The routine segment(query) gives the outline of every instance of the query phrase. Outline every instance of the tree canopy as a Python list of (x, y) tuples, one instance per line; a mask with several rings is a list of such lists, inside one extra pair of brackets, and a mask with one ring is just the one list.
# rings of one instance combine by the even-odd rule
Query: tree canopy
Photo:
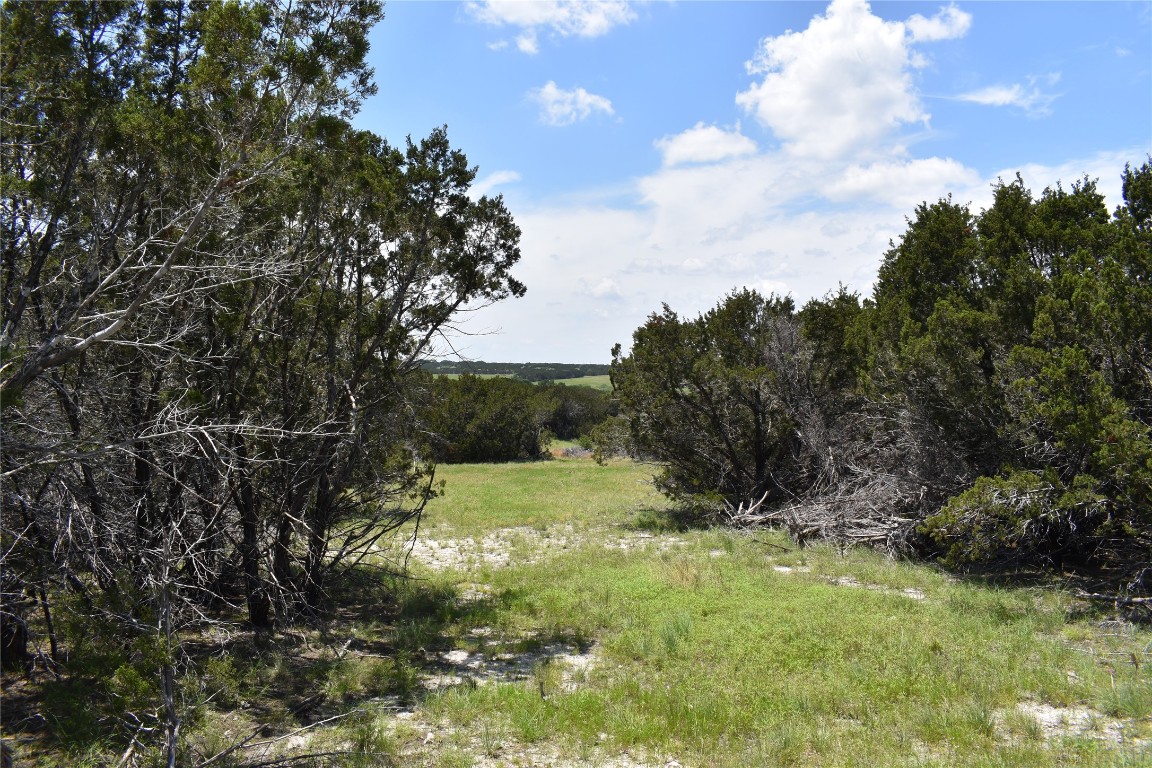
[(255, 2), (7, 2), (0, 9), (0, 120), (2, 124), (0, 403), (3, 408), (2, 539), (4, 664), (25, 664), (27, 647), (18, 640), (30, 611), (41, 613), (56, 650), (52, 608), (63, 594), (80, 601), (92, 627), (161, 649), (141, 660), (143, 675), (162, 670), (158, 714), (172, 765), (179, 725), (173, 633), (204, 620), (208, 608), (239, 600), (257, 630), (324, 609), (330, 575), (360, 561), (380, 539), (417, 515), (437, 490), (416, 403), (423, 397), (419, 367), (460, 312), (525, 293), (510, 271), (520, 258), (518, 228), (500, 198), (468, 196), (476, 171), (441, 128), (400, 148), (348, 122), (374, 85), (365, 59), (369, 30), (384, 14), (375, 0), (259, 0)]
[(995, 185), (991, 207), (977, 213), (949, 198), (917, 207), (904, 233), (885, 255), (872, 297), (863, 301), (842, 289), (795, 311), (789, 300), (739, 290), (695, 320), (682, 320), (667, 306), (635, 332), (630, 353), (614, 350), (612, 379), (630, 426), (632, 448), (661, 462), (659, 483), (668, 495), (718, 514), (787, 524), (797, 532), (837, 535), (853, 529), (867, 540), (910, 547), (941, 556), (950, 564), (1090, 564), (1117, 567), (1139, 582), (1152, 555), (1152, 231), (1152, 161), (1123, 171), (1123, 203), (1110, 215), (1094, 182), (1086, 179), (1033, 194), (1020, 178)]

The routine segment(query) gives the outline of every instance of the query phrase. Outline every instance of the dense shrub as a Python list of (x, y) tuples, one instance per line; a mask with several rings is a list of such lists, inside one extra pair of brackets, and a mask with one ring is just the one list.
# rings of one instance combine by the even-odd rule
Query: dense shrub
[(630, 355), (615, 348), (611, 377), (628, 420), (633, 451), (656, 458), (662, 466), (656, 485), (673, 499), (718, 508), (754, 499), (781, 501), (807, 491), (829, 467), (829, 407), (828, 382), (818, 375), (813, 348), (802, 336), (791, 299), (762, 296), (752, 290), (734, 292), (712, 310), (694, 320), (683, 320), (667, 306), (635, 332)]
[(494, 462), (538, 458), (546, 448), (545, 419), (547, 408), (533, 385), (505, 378), (482, 378), (467, 373), (459, 378), (437, 377), (432, 385), (431, 399), (425, 410), (424, 418), (429, 430), (433, 456), (439, 462)]
[[(797, 535), (858, 535), (859, 539), (911, 542), (954, 565), (1044, 563), (1122, 564), (1136, 574), (1152, 557), (1152, 160), (1123, 174), (1124, 203), (1110, 216), (1094, 182), (1086, 180), (1033, 195), (1020, 178), (995, 187), (992, 207), (977, 214), (949, 199), (918, 207), (905, 233), (884, 256), (873, 298), (863, 301), (842, 289), (795, 312), (791, 301), (740, 290), (695, 320), (683, 320), (666, 306), (635, 332), (630, 353), (615, 349), (611, 376), (629, 428), (631, 447), (661, 463), (658, 486), (674, 499), (739, 513), (739, 519), (786, 523)], [(759, 499), (756, 516), (746, 510)]]
[(571, 440), (586, 434), (597, 424), (609, 416), (614, 410), (609, 394), (588, 387), (530, 383), (506, 377), (481, 378), (468, 373), (456, 378), (439, 376), (432, 381), (423, 411), (433, 459), (444, 462), (495, 462), (541, 458), (547, 454), (548, 443), (553, 437)]

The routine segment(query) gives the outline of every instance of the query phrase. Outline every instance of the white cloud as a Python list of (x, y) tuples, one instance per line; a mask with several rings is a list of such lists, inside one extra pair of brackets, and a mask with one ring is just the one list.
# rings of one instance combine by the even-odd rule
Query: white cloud
[[(948, 159), (928, 158), (900, 164), (895, 161), (837, 169), (827, 180), (809, 175), (810, 163), (776, 152), (688, 168), (663, 168), (638, 182), (644, 205), (627, 208), (587, 203), (577, 206), (518, 209), (523, 259), (514, 273), (529, 286), (527, 296), (488, 307), (477, 320), (486, 328), (504, 328), (503, 336), (466, 341), (467, 353), (482, 359), (606, 362), (614, 342), (629, 348), (632, 332), (665, 302), (683, 317), (692, 317), (713, 307), (731, 289), (742, 286), (794, 297), (799, 305), (843, 284), (867, 297), (888, 244), (903, 233), (915, 205), (948, 195), (977, 212), (991, 204), (992, 185), (998, 177), (1010, 182), (1018, 169), (1034, 195), (1061, 179), (1066, 187), (1086, 174), (1099, 179), (1110, 209), (1119, 203), (1119, 176), (1125, 162), (1143, 158), (1145, 150), (1135, 148), (1126, 152), (1103, 153), (1057, 166), (1027, 165), (985, 176)], [(807, 183), (776, 183), (780, 177)]]
[(523, 53), (531, 55), (537, 54), (539, 50), (537, 36), (535, 30), (530, 30), (516, 37), (516, 43), (517, 49)]
[(466, 4), (467, 11), (478, 21), (495, 27), (512, 26), (522, 30), (516, 38), (517, 49), (529, 55), (539, 51), (538, 35), (544, 29), (558, 37), (574, 37), (590, 38), (604, 35), (616, 26), (626, 25), (637, 17), (627, 0), (532, 0), (528, 1), (504, 0), (480, 0)]
[(964, 36), (970, 28), (972, 19), (971, 15), (958, 9), (953, 4), (940, 10), (936, 15), (929, 20), (918, 14), (909, 18), (906, 23), (911, 39), (915, 42), (927, 42), (958, 38)]
[(543, 86), (529, 92), (529, 96), (541, 106), (540, 120), (547, 125), (564, 126), (585, 119), (597, 112), (612, 116), (614, 112), (610, 99), (590, 93), (581, 87), (570, 90), (561, 89), (551, 80)]
[(976, 211), (992, 204), (991, 183), (998, 179), (1010, 183), (1019, 172), (1026, 186), (1038, 197), (1046, 187), (1051, 187), (1060, 182), (1067, 190), (1073, 182), (1081, 181), (1086, 177), (1097, 182), (1097, 191), (1104, 196), (1110, 212), (1123, 202), (1121, 173), (1126, 163), (1139, 164), (1148, 155), (1148, 149), (1134, 146), (1125, 150), (1115, 151), (1102, 151), (1087, 157), (1074, 159), (1057, 165), (1049, 165), (1034, 163), (1003, 169), (992, 175), (986, 184), (982, 185), (971, 198)]
[(1059, 73), (1050, 73), (1043, 76), (1029, 76), (1027, 87), (1018, 83), (1007, 85), (992, 85), (956, 96), (957, 100), (988, 106), (1001, 107), (1015, 107), (1023, 110), (1030, 116), (1037, 117), (1051, 114), (1051, 105), (1058, 96), (1044, 91), (1039, 87), (1040, 83), (1055, 85), (1060, 79)]
[(988, 106), (999, 106), (1020, 105), (1025, 96), (1023, 87), (1018, 84), (1008, 86), (990, 86), (963, 94), (957, 97), (960, 100)]
[(498, 186), (519, 181), (521, 178), (520, 174), (514, 171), (506, 170), (496, 171), (473, 183), (469, 191), (470, 196), (477, 199), (486, 195), (493, 189)]
[(823, 188), (823, 196), (832, 201), (874, 202), (910, 211), (921, 202), (935, 200), (951, 191), (974, 186), (981, 180), (976, 172), (953, 159), (933, 157), (919, 160), (878, 162), (866, 166), (852, 165), (846, 168)]
[(604, 299), (617, 299), (622, 298), (620, 287), (615, 280), (606, 277), (601, 279), (598, 283), (589, 289), (589, 293), (594, 297)]
[[(902, 22), (876, 18), (863, 0), (836, 0), (805, 29), (764, 40), (749, 70), (763, 78), (736, 98), (752, 116), (776, 133), (779, 146), (760, 148), (740, 128), (704, 123), (654, 141), (663, 164), (633, 182), (627, 196), (617, 187), (600, 199), (584, 196), (574, 204), (518, 208), (523, 258), (515, 273), (529, 287), (526, 297), (487, 307), (479, 321), (487, 328), (504, 327), (505, 337), (474, 338), (465, 352), (481, 359), (607, 361), (612, 343), (628, 348), (632, 333), (665, 301), (684, 318), (706, 311), (736, 286), (794, 296), (798, 304), (844, 285), (867, 296), (886, 250), (904, 231), (916, 205), (948, 195), (977, 211), (990, 204), (995, 178), (1014, 179), (1016, 167), (988, 176), (951, 157), (914, 157), (898, 132), (904, 125), (928, 120), (911, 78), (923, 61), (913, 45), (963, 35), (971, 24), (969, 16), (948, 5), (930, 19), (914, 16)], [(1119, 203), (1119, 171), (1126, 161), (1143, 159), (1147, 148), (1104, 154), (1059, 166), (1024, 166), (1019, 169), (1034, 194), (1061, 179), (1066, 186), (1086, 175), (1097, 177), (1111, 207)], [(611, 102), (580, 89), (565, 91), (551, 82), (531, 94), (541, 103), (543, 121), (562, 126), (598, 113), (612, 114)], [(1019, 92), (985, 93), (986, 103), (1023, 106), (1029, 90), (1050, 90), (1058, 75), (1030, 78)]]
[(753, 154), (757, 151), (756, 143), (751, 139), (741, 134), (739, 125), (731, 131), (699, 122), (695, 127), (676, 135), (664, 137), (653, 143), (662, 153), (664, 166), (671, 166), (691, 163), (714, 162), (730, 158)]
[(903, 125), (929, 121), (914, 86), (911, 71), (928, 63), (911, 44), (960, 36), (969, 28), (970, 16), (950, 6), (929, 20), (917, 15), (904, 22), (883, 20), (873, 14), (866, 0), (833, 0), (824, 14), (815, 16), (805, 30), (763, 39), (747, 70), (764, 78), (736, 96), (737, 103), (775, 134), (789, 152), (800, 156), (830, 159), (863, 153), (892, 152), (882, 143)]

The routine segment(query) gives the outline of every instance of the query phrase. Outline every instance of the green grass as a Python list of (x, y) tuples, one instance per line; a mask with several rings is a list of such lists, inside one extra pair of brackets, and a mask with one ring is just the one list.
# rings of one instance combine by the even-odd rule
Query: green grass
[(651, 473), (628, 461), (612, 461), (603, 467), (588, 459), (556, 459), (550, 461), (500, 464), (442, 465), (437, 470), (437, 478), (446, 480), (445, 494), (428, 505), (424, 519), (424, 525), (455, 530), (455, 535), (482, 535), (492, 530), (521, 526), (540, 528), (567, 523), (581, 527), (615, 525), (630, 522), (642, 509), (663, 508), (665, 501), (651, 486)]
[(554, 383), (570, 386), (587, 386), (601, 391), (612, 392), (612, 386), (609, 375), (604, 374), (602, 375), (586, 376), (580, 377), (554, 380)]
[[(551, 381), (554, 383), (569, 386), (584, 386), (606, 392), (612, 392), (612, 387), (609, 374), (557, 379)], [(514, 378), (513, 374), (471, 374), (479, 378)], [(451, 379), (458, 379), (464, 374), (454, 373), (442, 373), (436, 375)]]
[(477, 650), (467, 633), (479, 626), (496, 627), (501, 637), (574, 638), (596, 643), (600, 662), (576, 688), (541, 699), (537, 681), (444, 690), (423, 702), (425, 716), (477, 734), (483, 753), (545, 743), (566, 755), (671, 754), (687, 766), (789, 765), (867, 766), (878, 765), (1018, 766), (1152, 764), (1152, 746), (1127, 748), (1073, 733), (1047, 741), (1036, 722), (1015, 710), (1020, 702), (1094, 707), (1103, 718), (1120, 717), (1129, 737), (1152, 738), (1152, 634), (1140, 631), (1112, 637), (1089, 618), (1073, 618), (1069, 597), (1053, 589), (995, 589), (959, 582), (927, 566), (895, 562), (865, 550), (842, 555), (831, 547), (794, 548), (784, 537), (765, 532), (754, 538), (725, 530), (694, 530), (675, 535), (676, 545), (664, 545), (660, 537), (638, 539), (630, 550), (604, 546), (660, 519), (661, 501), (645, 483), (646, 469), (623, 461), (603, 468), (585, 460), (444, 468), (449, 490), (427, 513), (434, 534), (480, 537), (496, 529), (525, 526), (546, 532), (558, 524), (575, 525), (583, 534), (578, 544), (540, 556), (541, 538), (513, 546), (512, 567), (476, 566), (466, 573), (425, 574), (446, 593), (482, 581), (490, 588), (482, 608), (441, 625), (443, 643)]
[[(582, 458), (544, 462), (440, 467), (447, 491), (429, 505), (420, 530), (424, 541), (507, 547), (506, 564), (470, 558), (445, 571), (415, 562), (411, 579), (392, 579), (368, 567), (350, 576), (333, 593), (343, 612), (318, 624), (296, 626), (258, 646), (238, 645), (230, 656), (215, 654), (195, 672), (199, 703), (184, 732), (189, 758), (204, 759), (255, 728), (277, 736), (331, 717), (297, 752), (351, 751), (340, 765), (458, 767), (481, 765), (665, 765), (672, 757), (685, 767), (806, 766), (1152, 766), (1152, 631), (1107, 623), (1058, 588), (993, 588), (955, 578), (935, 568), (827, 546), (797, 547), (779, 533), (685, 527), (650, 486), (651, 468), (623, 460), (601, 466)], [(527, 659), (521, 680), (475, 673), (432, 687), (453, 650), (500, 670), (501, 659)], [(1018, 704), (1092, 711), (1094, 732), (1049, 733)], [(540, 653), (556, 646), (587, 651), (595, 663), (579, 669)], [(77, 765), (104, 764), (73, 749), (70, 759)]]

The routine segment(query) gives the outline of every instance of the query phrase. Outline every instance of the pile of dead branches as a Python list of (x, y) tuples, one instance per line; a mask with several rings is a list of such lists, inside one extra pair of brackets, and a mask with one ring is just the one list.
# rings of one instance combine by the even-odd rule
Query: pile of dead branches
[(799, 543), (825, 539), (843, 547), (865, 545), (893, 555), (911, 553), (921, 542), (916, 530), (926, 517), (936, 512), (947, 499), (971, 483), (972, 472), (959, 451), (920, 410), (908, 402), (861, 403), (858, 411), (832, 425), (822, 421), (818, 413), (799, 418), (804, 452), (818, 468), (809, 488), (783, 502), (772, 503), (768, 494), (736, 504), (726, 503), (720, 515), (727, 523), (739, 527), (779, 527)]
[(927, 489), (923, 486), (913, 487), (907, 479), (891, 474), (872, 474), (807, 497), (799, 498), (789, 503), (771, 508), (764, 507), (765, 496), (754, 502), (728, 509), (728, 522), (737, 527), (778, 527), (786, 530), (795, 541), (802, 544), (815, 540), (830, 540), (842, 546), (863, 545), (878, 549), (892, 555), (907, 553), (911, 549), (916, 527), (922, 517)]

